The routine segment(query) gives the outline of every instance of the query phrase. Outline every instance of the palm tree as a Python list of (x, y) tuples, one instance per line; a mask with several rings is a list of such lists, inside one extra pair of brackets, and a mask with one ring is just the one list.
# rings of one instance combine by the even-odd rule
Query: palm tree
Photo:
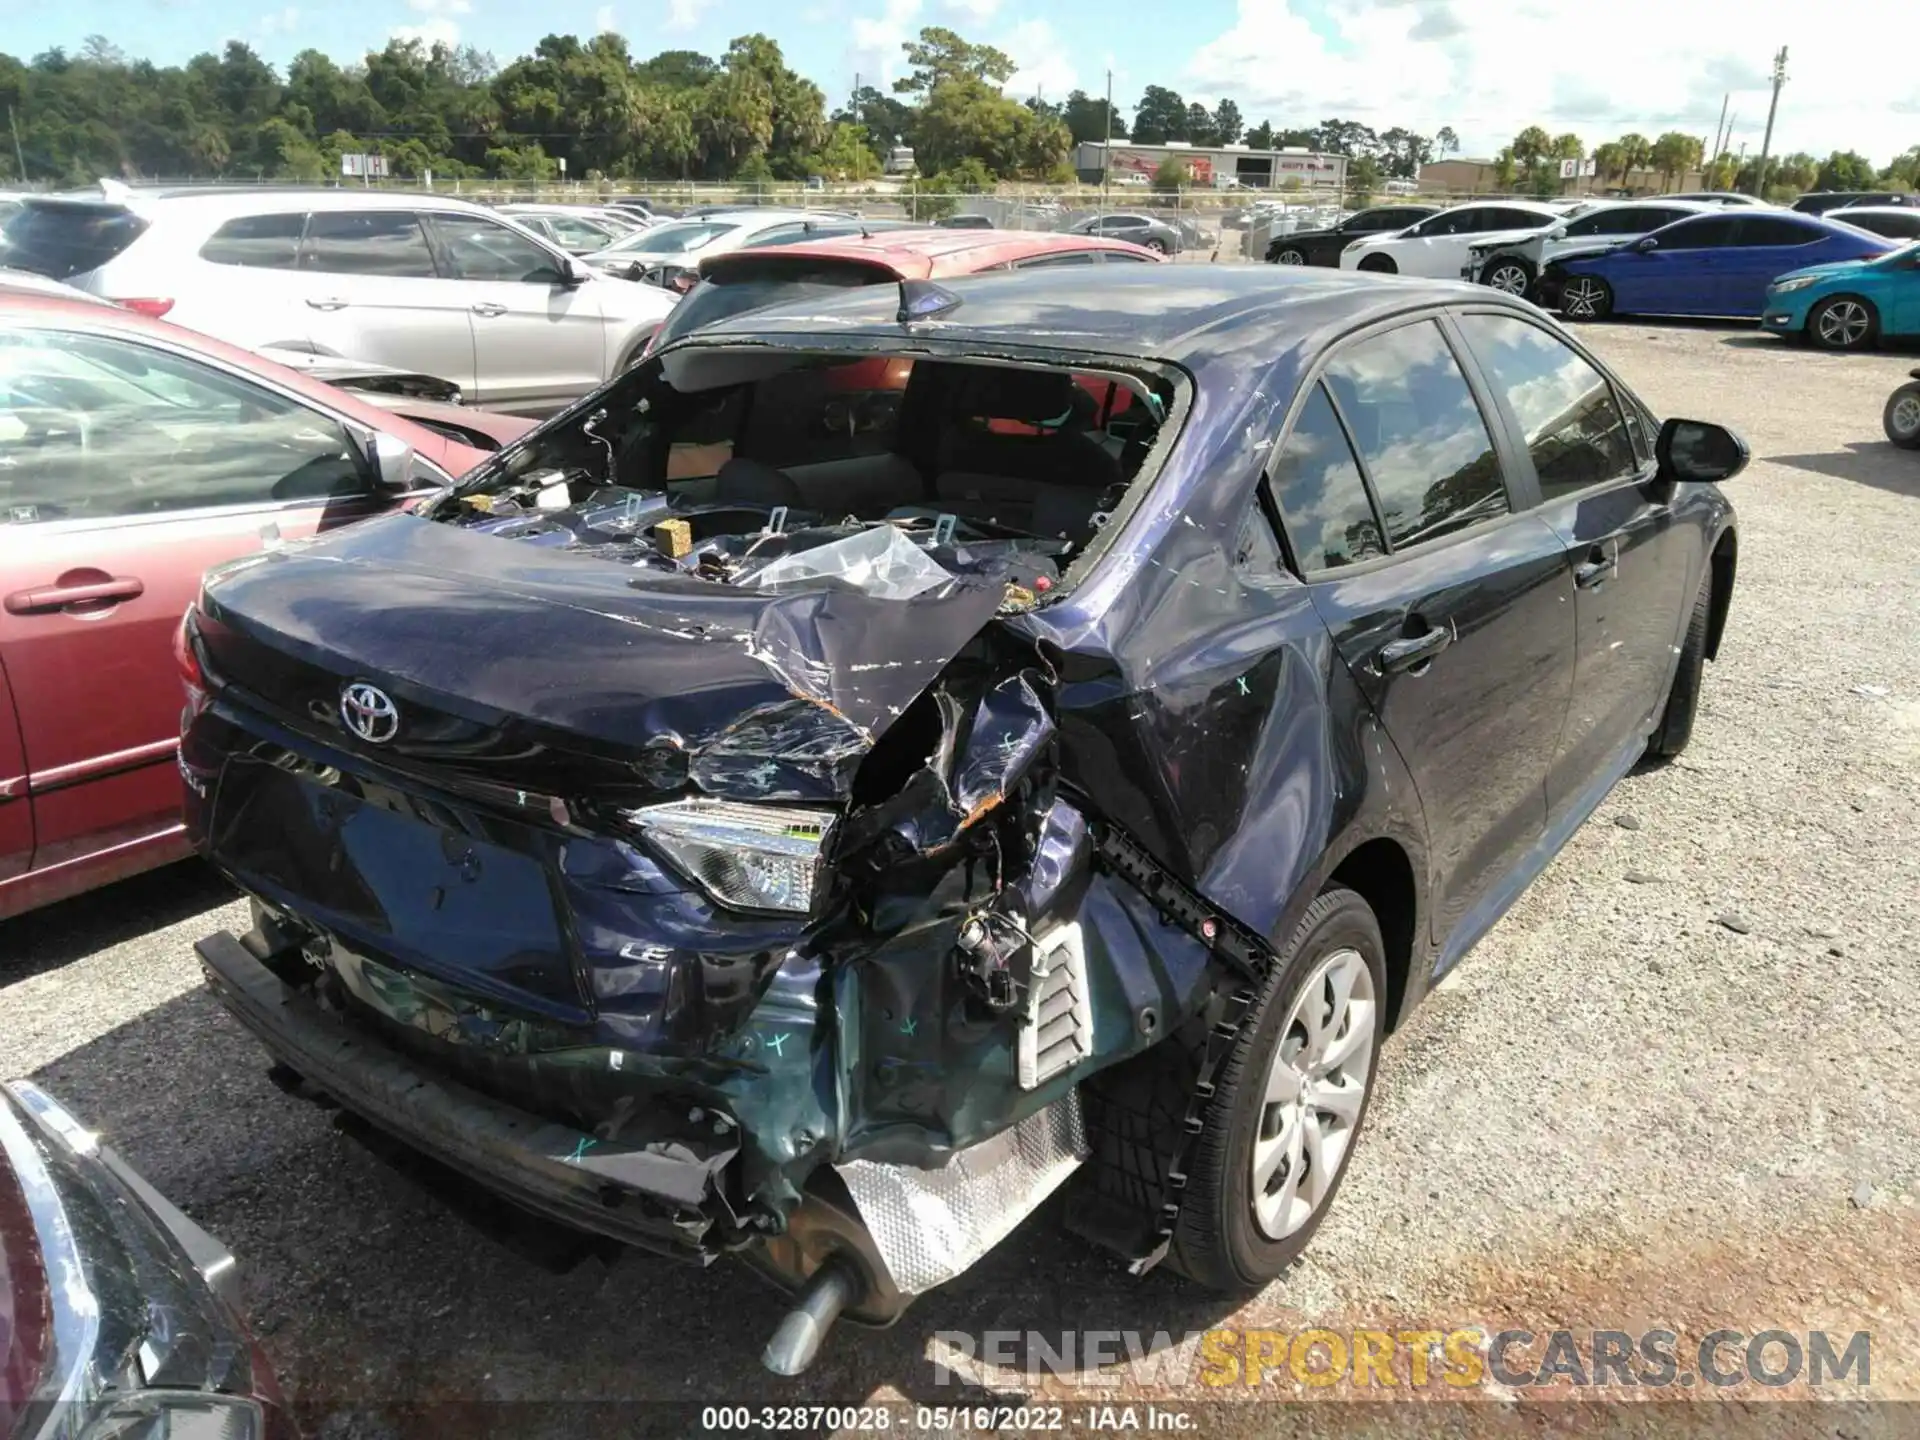
[(1643, 170), (1650, 164), (1652, 153), (1652, 144), (1643, 136), (1634, 131), (1622, 136), (1617, 143), (1622, 153), (1623, 160), (1622, 175), (1623, 181), (1628, 181), (1633, 171)]

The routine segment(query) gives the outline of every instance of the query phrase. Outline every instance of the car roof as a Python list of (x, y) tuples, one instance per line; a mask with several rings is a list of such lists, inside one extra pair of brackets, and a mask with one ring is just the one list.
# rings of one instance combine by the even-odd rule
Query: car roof
[(700, 264), (703, 277), (730, 267), (764, 263), (772, 256), (782, 257), (776, 263), (797, 263), (810, 259), (840, 259), (864, 261), (888, 268), (899, 278), (932, 278), (969, 274), (1013, 261), (1062, 252), (1116, 251), (1137, 257), (1154, 253), (1129, 242), (1066, 233), (927, 228), (878, 232), (870, 236), (841, 236), (802, 241), (773, 250), (739, 250), (712, 257)]
[(1545, 219), (1557, 219), (1563, 217), (1561, 211), (1546, 203), (1532, 200), (1499, 198), (1495, 197), (1472, 200), (1450, 206), (1439, 212), (1443, 214), (1479, 208), (1492, 207), (1516, 209), (1539, 215)]
[(371, 210), (412, 210), (429, 204), (433, 209), (492, 214), (490, 208), (435, 192), (341, 187), (268, 186), (171, 188), (123, 186), (115, 183), (107, 190), (57, 193), (26, 197), (28, 205), (107, 208), (130, 211), (148, 217), (177, 210), (220, 219), (243, 215), (314, 211)]
[(899, 295), (889, 286), (872, 286), (821, 294), (714, 321), (673, 346), (779, 339), (800, 349), (813, 339), (833, 348), (911, 347), (918, 339), (938, 340), (1001, 353), (1035, 349), (1089, 351), (1106, 356), (1177, 364), (1197, 375), (1232, 375), (1237, 385), (1251, 368), (1264, 369), (1285, 351), (1318, 347), (1334, 335), (1398, 314), (1446, 303), (1500, 306), (1537, 319), (1539, 310), (1481, 286), (1404, 276), (1388, 282), (1361, 272), (1237, 263), (1189, 266), (1161, 265), (1066, 267), (971, 276), (940, 282), (961, 304), (936, 318), (904, 327), (898, 323)]
[(342, 391), (253, 353), (193, 330), (85, 297), (72, 298), (0, 290), (0, 326), (17, 323), (73, 329), (92, 334), (124, 334), (196, 353), (254, 374), (369, 427), (398, 435), (434, 462), (459, 473), (481, 458), (468, 448)]
[(1850, 215), (1886, 215), (1910, 218), (1920, 212), (1920, 207), (1882, 203), (1884, 204), (1851, 205), (1828, 210), (1822, 218), (1843, 220)]

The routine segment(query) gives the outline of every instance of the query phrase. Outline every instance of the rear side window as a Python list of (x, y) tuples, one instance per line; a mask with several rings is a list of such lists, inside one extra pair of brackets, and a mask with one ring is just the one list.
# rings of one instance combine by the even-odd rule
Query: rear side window
[(1714, 215), (1691, 220), (1662, 231), (1658, 238), (1659, 247), (1664, 250), (1712, 248), (1731, 244), (1736, 222), (1734, 218), (1723, 215)]
[(122, 207), (87, 203), (75, 204), (29, 200), (0, 221), (0, 266), (30, 271), (60, 281), (95, 270), (121, 254), (148, 228), (148, 221)]
[(432, 255), (417, 215), (405, 211), (320, 212), (310, 215), (300, 262), (302, 269), (329, 273), (410, 278), (432, 278), (437, 274)]
[(1739, 223), (1737, 243), (1744, 247), (1805, 245), (1822, 238), (1827, 233), (1812, 225), (1783, 217), (1767, 216), (1742, 217)]
[(1374, 487), (1393, 548), (1398, 549), (1450, 534), (1507, 512), (1509, 503), (1488, 427), (1446, 340), (1436, 323), (1425, 320), (1361, 341), (1339, 352), (1324, 375)]
[(472, 281), (546, 284), (558, 284), (563, 278), (559, 264), (545, 249), (517, 231), (485, 217), (462, 214), (435, 213), (431, 222), (450, 264), (454, 278)]
[(1271, 490), (1303, 574), (1358, 563), (1385, 553), (1379, 526), (1349, 441), (1321, 385), (1315, 384), (1272, 468)]
[(1538, 215), (1528, 211), (1499, 207), (1491, 207), (1481, 212), (1489, 220), (1482, 228), (1493, 230), (1540, 228), (1552, 223), (1552, 217)]
[(212, 263), (258, 268), (291, 269), (296, 267), (306, 217), (303, 212), (238, 217), (223, 224), (200, 249), (200, 258)]
[(1517, 318), (1480, 314), (1461, 317), (1460, 323), (1491, 384), (1504, 394), (1523, 431), (1545, 500), (1552, 500), (1596, 485), (1632, 477), (1638, 471), (1634, 447), (1607, 379), (1578, 353), (1548, 332)]
[(1045, 255), (1017, 262), (1015, 268), (1020, 269), (1035, 269), (1098, 264), (1098, 257), (1091, 251), (1080, 251)]
[(1902, 211), (1855, 217), (1848, 215), (1843, 211), (1834, 213), (1831, 217), (1886, 238), (1920, 238), (1920, 210), (1900, 210)]

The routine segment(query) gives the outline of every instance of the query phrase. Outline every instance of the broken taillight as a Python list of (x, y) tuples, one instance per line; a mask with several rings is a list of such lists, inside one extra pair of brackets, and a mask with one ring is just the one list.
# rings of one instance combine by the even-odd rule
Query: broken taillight
[(177, 672), (182, 684), (186, 702), (180, 718), (180, 726), (183, 733), (195, 718), (206, 709), (209, 700), (205, 672), (200, 660), (195, 640), (194, 617), (197, 607), (189, 606), (173, 636), (173, 653)]
[(150, 318), (163, 318), (173, 307), (175, 303), (173, 298), (150, 297), (117, 298), (114, 303), (121, 307)]

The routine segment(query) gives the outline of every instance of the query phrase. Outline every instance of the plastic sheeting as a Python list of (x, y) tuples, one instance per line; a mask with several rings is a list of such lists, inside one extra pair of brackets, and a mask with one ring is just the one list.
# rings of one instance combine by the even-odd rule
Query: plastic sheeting
[(881, 524), (849, 537), (775, 559), (754, 574), (754, 583), (761, 589), (824, 578), (838, 579), (876, 598), (909, 599), (955, 578), (892, 524)]

